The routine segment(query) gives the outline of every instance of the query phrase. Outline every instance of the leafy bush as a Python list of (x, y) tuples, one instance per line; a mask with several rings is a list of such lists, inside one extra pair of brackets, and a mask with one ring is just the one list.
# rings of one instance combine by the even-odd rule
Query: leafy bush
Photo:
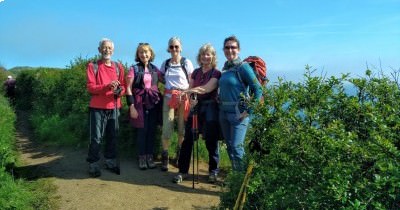
[(13, 176), (8, 173), (16, 164), (17, 153), (15, 151), (15, 131), (14, 124), (16, 119), (14, 111), (10, 107), (8, 101), (2, 96), (0, 96), (0, 151), (0, 209), (51, 209), (56, 206), (56, 203), (50, 198), (54, 192), (54, 187), (51, 187), (43, 181), (27, 182), (21, 179), (15, 180)]
[[(269, 151), (268, 156), (255, 153), (247, 158), (256, 160), (257, 164), (248, 186), (246, 209), (391, 209), (400, 208), (400, 145), (399, 141), (400, 123), (400, 91), (396, 82), (383, 75), (371, 77), (371, 71), (367, 71), (366, 77), (353, 79), (344, 74), (341, 78), (314, 76), (308, 66), (304, 82), (296, 83), (281, 81), (265, 90), (264, 106), (256, 106), (257, 115), (252, 123), (253, 129), (249, 132), (248, 139), (259, 139), (264, 150)], [(221, 207), (232, 207), (239, 190), (238, 185), (244, 176), (236, 175), (227, 180), (228, 191), (221, 196)], [(351, 86), (357, 90), (355, 95), (348, 94), (346, 87)]]
[(16, 160), (15, 147), (14, 148), (15, 131), (14, 124), (16, 119), (15, 115), (13, 111), (10, 107), (8, 101), (4, 96), (0, 96), (0, 117), (1, 115), (0, 122), (0, 172), (5, 170), (6, 166), (14, 164)]
[[(19, 74), (18, 79), (17, 100), (18, 108), (31, 111), (31, 120), (35, 135), (38, 140), (52, 144), (81, 146), (84, 141), (86, 145), (88, 137), (88, 106), (90, 97), (86, 89), (86, 69), (87, 63), (97, 58), (86, 59), (79, 57), (72, 61), (68, 67), (64, 70), (48, 68), (40, 68), (33, 70), (22, 70)], [(121, 118), (122, 119), (120, 136), (123, 144), (129, 144), (133, 138), (132, 129), (127, 121), (127, 108), (124, 106)]]

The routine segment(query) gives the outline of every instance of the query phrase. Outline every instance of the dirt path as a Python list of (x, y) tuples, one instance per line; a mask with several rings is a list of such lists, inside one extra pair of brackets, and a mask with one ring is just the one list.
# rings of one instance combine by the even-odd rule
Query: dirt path
[(36, 144), (30, 137), (30, 130), (25, 119), (27, 118), (26, 113), (18, 112), (17, 135), (17, 142), (18, 148), (21, 153), (21, 158), (25, 165), (22, 167), (29, 168), (31, 178), (44, 177), (51, 180), (57, 187), (57, 195), (60, 201), (59, 203), (60, 209), (94, 209), (98, 210), (103, 209), (151, 209), (155, 210), (160, 209), (211, 209), (219, 204), (219, 194), (221, 186), (207, 183), (207, 170), (205, 164), (201, 164), (200, 171), (200, 181), (192, 190), (192, 181), (185, 181), (179, 185), (172, 183), (172, 179), (178, 168), (170, 166), (170, 172), (162, 172), (159, 168), (143, 171), (138, 169), (136, 160), (130, 159), (121, 159), (121, 175), (114, 174), (105, 170), (102, 171), (102, 176), (98, 178), (89, 178), (87, 171), (87, 163), (85, 162), (86, 150), (70, 148), (51, 147)]

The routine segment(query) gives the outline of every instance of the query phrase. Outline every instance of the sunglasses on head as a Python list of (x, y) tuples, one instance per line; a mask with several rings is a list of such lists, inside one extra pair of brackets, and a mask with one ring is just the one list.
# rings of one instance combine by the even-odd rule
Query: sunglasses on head
[(235, 46), (225, 46), (224, 49), (227, 50), (232, 49), (236, 49), (239, 47)]
[(171, 45), (170, 44), (169, 49), (175, 49), (173, 48), (178, 49), (179, 49), (179, 46), (177, 45)]
[(149, 43), (139, 43), (139, 47), (141, 45), (149, 45)]

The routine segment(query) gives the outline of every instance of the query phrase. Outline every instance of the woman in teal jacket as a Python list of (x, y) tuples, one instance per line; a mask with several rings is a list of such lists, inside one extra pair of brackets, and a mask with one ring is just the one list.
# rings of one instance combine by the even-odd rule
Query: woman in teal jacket
[[(262, 93), (262, 89), (252, 69), (248, 63), (242, 62), (239, 57), (240, 47), (240, 41), (234, 36), (229, 36), (224, 41), (224, 54), (227, 59), (222, 70), (222, 75), (219, 81), (219, 92), (220, 108), (219, 119), (223, 135), (226, 141), (228, 153), (230, 158), (233, 170), (238, 171), (243, 170), (244, 142), (246, 133), (250, 120), (249, 116), (251, 111), (244, 102), (252, 93), (251, 100), (260, 100)], [(240, 74), (240, 80), (238, 74)]]

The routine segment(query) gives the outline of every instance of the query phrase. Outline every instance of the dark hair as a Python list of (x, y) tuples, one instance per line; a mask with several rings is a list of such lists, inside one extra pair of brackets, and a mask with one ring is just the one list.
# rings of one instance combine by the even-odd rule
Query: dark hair
[(225, 46), (225, 45), (228, 41), (232, 41), (237, 43), (238, 48), (240, 51), (240, 43), (236, 36), (234, 35), (232, 35), (226, 38), (225, 39), (223, 45), (224, 48)]

